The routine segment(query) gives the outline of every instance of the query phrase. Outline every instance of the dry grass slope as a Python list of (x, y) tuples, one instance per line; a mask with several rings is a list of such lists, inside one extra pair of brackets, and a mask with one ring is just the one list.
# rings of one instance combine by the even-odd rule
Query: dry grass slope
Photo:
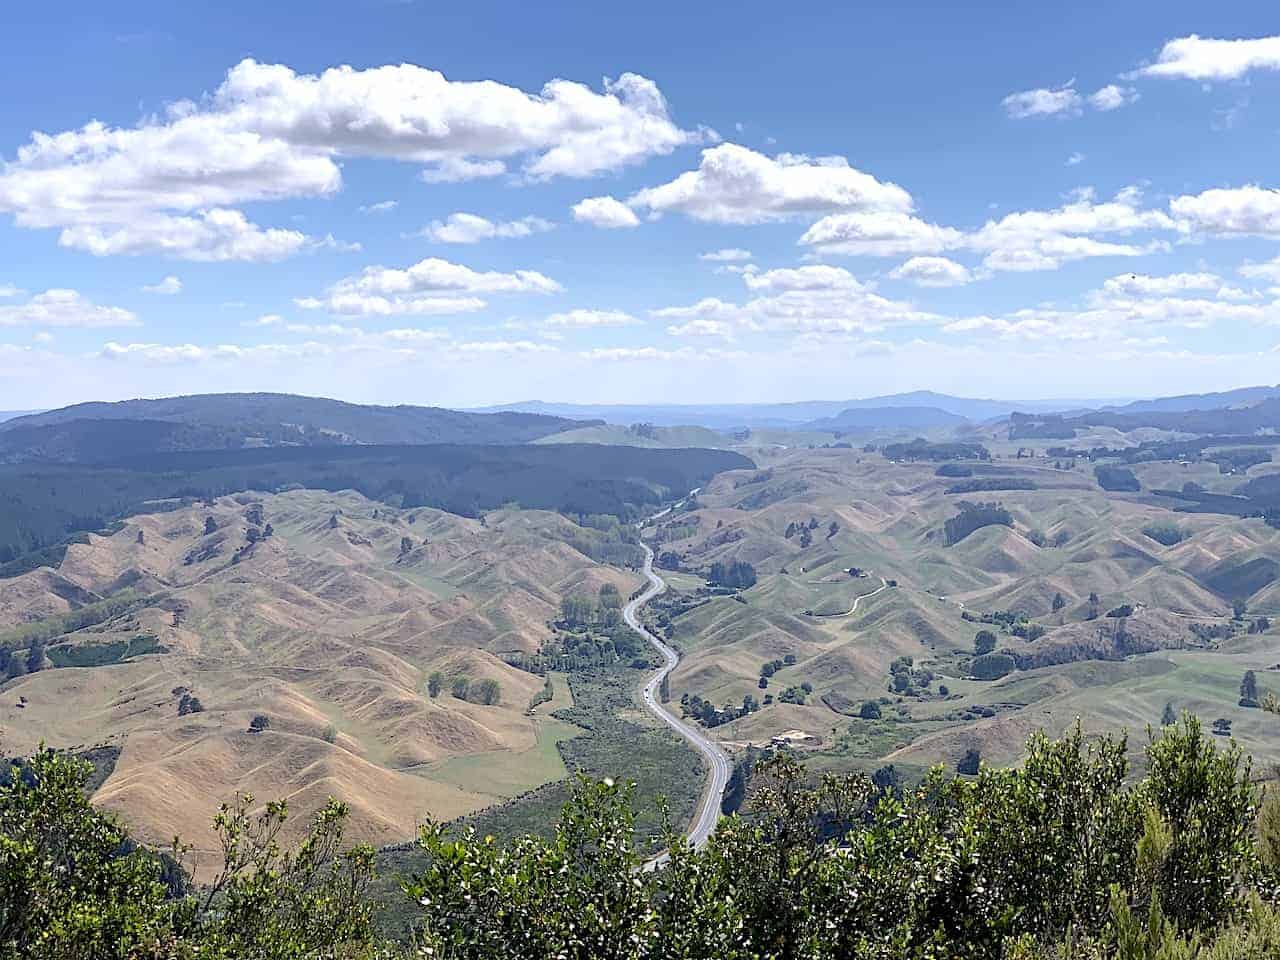
[[(298, 825), (331, 794), (351, 803), (355, 838), (380, 844), (409, 838), (424, 815), (449, 818), (474, 811), (565, 773), (553, 746), (574, 729), (525, 707), (544, 680), (506, 665), (503, 653), (538, 648), (563, 595), (614, 583), (625, 596), (639, 581), (632, 573), (599, 565), (565, 542), (583, 533), (558, 514), (516, 510), (491, 513), (483, 523), (428, 509), (396, 510), (354, 494), (296, 492), (221, 498), (214, 503), (130, 518), (118, 532), (71, 547), (58, 571), (43, 568), (0, 583), (0, 629), (62, 613), (129, 585), (148, 595), (136, 610), (52, 642), (86, 647), (143, 634), (154, 635), (165, 652), (102, 666), (43, 670), (0, 685), (0, 741), (10, 753), (31, 750), (41, 739), (57, 747), (108, 742), (123, 748), (117, 766), (94, 800), (122, 814), (141, 838), (162, 844), (179, 834), (211, 863), (209, 821), (219, 802), (239, 792), (291, 801)], [(499, 705), (468, 703), (450, 696), (448, 681), (461, 676), (501, 683)], [(437, 670), (447, 678), (444, 691), (434, 699), (427, 694), (427, 677)], [(203, 711), (178, 715), (183, 690), (199, 698)], [(269, 729), (250, 733), (250, 720), (259, 713), (269, 717)], [(458, 758), (479, 758), (474, 765), (433, 771)], [(250, 543), (250, 528), (260, 533), (270, 522), (273, 536)]]

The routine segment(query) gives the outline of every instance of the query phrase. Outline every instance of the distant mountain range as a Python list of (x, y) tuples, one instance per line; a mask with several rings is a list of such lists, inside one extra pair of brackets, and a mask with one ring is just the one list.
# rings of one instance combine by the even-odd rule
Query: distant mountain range
[(659, 426), (697, 425), (724, 430), (747, 428), (805, 429), (813, 421), (838, 417), (848, 410), (888, 409), (885, 419), (891, 421), (901, 416), (897, 411), (907, 407), (931, 408), (971, 421), (979, 422), (1003, 417), (1013, 412), (1053, 412), (1071, 409), (1096, 409), (1115, 400), (1071, 400), (1020, 402), (958, 397), (929, 391), (903, 393), (850, 400), (747, 404), (580, 405), (532, 401), (478, 408), (473, 412), (523, 412), (577, 418), (592, 418), (615, 424), (649, 423)]
[(1256, 433), (1280, 431), (1280, 392), (1255, 402), (1222, 405), (1215, 407), (1206, 406), (1130, 412), (1126, 410), (1093, 412), (1064, 420), (1068, 427), (1104, 426), (1126, 431), (1146, 427), (1156, 428), (1183, 433), (1245, 436)]
[(1189, 394), (1137, 401), (1121, 406), (1106, 406), (1099, 411), (1125, 415), (1156, 413), (1173, 413), (1200, 410), (1209, 410), (1250, 405), (1280, 396), (1280, 386), (1256, 386), (1215, 393)]
[(19, 411), (0, 411), (0, 422), (2, 422), (16, 418), (42, 412), (38, 410), (21, 410)]
[(803, 425), (801, 429), (816, 431), (849, 432), (886, 429), (928, 429), (942, 427), (958, 427), (968, 425), (971, 421), (965, 417), (937, 407), (927, 406), (889, 406), (846, 409), (835, 416), (816, 419)]
[(1123, 403), (1083, 400), (1024, 402), (958, 397), (926, 390), (851, 400), (748, 404), (578, 405), (535, 401), (470, 410), (407, 405), (379, 406), (275, 393), (235, 393), (84, 403), (44, 412), (0, 413), (0, 463), (34, 462), (100, 463), (125, 457), (199, 450), (234, 450), (259, 447), (455, 444), (522, 444), (555, 440), (648, 446), (722, 446), (733, 442), (728, 435), (741, 429), (802, 431), (849, 435), (958, 429), (1010, 419), (1018, 438), (1072, 438), (1078, 429), (1107, 425), (1124, 431), (1148, 426), (1199, 434), (1245, 434), (1280, 429), (1280, 387), (1259, 386), (1214, 393), (1181, 395)]
[(41, 413), (22, 415), (0, 422), (0, 461), (51, 460), (70, 462), (93, 462), (139, 454), (273, 446), (398, 445), (409, 444), (520, 444), (592, 424), (560, 417), (517, 412), (487, 414), (417, 406), (375, 406), (282, 394), (255, 393), (202, 395), (111, 403), (84, 403)]

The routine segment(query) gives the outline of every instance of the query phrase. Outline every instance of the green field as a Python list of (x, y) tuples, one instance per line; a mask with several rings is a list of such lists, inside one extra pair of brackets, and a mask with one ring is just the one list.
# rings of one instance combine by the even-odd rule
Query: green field
[(550, 717), (538, 719), (536, 726), (536, 743), (532, 749), (520, 752), (502, 751), (465, 755), (421, 768), (430, 779), (452, 784), (468, 791), (493, 796), (495, 800), (510, 798), (548, 782), (563, 779), (568, 773), (558, 745), (582, 734), (581, 728)]

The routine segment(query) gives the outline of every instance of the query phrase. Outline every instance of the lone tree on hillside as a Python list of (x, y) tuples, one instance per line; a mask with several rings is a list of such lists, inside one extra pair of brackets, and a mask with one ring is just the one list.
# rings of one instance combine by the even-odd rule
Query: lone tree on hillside
[(997, 637), (992, 631), (986, 630), (981, 630), (976, 634), (974, 644), (975, 653), (978, 655), (984, 655), (992, 652), (995, 648), (997, 641)]
[(1090, 621), (1098, 618), (1100, 607), (1100, 596), (1095, 592), (1090, 592), (1088, 599), (1088, 618)]
[(956, 769), (958, 773), (965, 775), (978, 775), (980, 768), (981, 758), (980, 751), (974, 748), (970, 748), (958, 763)]
[(1247, 611), (1247, 604), (1245, 600), (1241, 598), (1237, 598), (1232, 602), (1233, 615), (1236, 620), (1243, 619)]
[(1066, 601), (1062, 594), (1059, 592), (1055, 594), (1052, 603), (1052, 609), (1054, 613), (1061, 611), (1066, 605)]
[(474, 702), (489, 705), (497, 705), (501, 698), (501, 690), (499, 682), (494, 679), (485, 679), (475, 684), (468, 692), (468, 697)]
[(1254, 671), (1250, 670), (1245, 672), (1241, 682), (1240, 689), (1241, 697), (1239, 701), (1239, 705), (1247, 707), (1258, 707), (1258, 690), (1256, 676)]
[(862, 719), (873, 720), (877, 720), (881, 718), (881, 710), (879, 704), (873, 700), (868, 700), (862, 704), (859, 711), (859, 715)]
[(32, 673), (40, 671), (44, 667), (46, 642), (43, 638), (33, 640), (29, 649), (26, 664), (27, 673)]
[(468, 695), (470, 684), (469, 678), (463, 676), (455, 679), (452, 684), (451, 691), (453, 696), (457, 699), (466, 700)]
[(1164, 707), (1161, 719), (1161, 726), (1168, 726), (1174, 724), (1178, 718), (1171, 702), (1167, 702)]
[(212, 516), (206, 517), (204, 528), (204, 534), (209, 535), (213, 533), (217, 530), (217, 526), (216, 522)]
[(598, 602), (601, 607), (614, 608), (621, 608), (622, 602), (620, 592), (617, 586), (611, 582), (605, 582), (600, 588), (598, 594)]
[(428, 676), (427, 687), (429, 695), (433, 699), (438, 696), (442, 688), (444, 680), (443, 674), (439, 671), (434, 671)]

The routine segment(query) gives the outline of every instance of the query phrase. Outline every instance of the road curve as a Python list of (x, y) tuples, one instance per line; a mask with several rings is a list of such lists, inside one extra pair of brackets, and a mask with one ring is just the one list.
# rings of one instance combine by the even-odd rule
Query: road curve
[[(650, 584), (623, 608), (625, 622), (656, 648), (665, 660), (663, 666), (649, 678), (642, 689), (642, 700), (647, 710), (682, 736), (706, 759), (710, 769), (708, 784), (699, 804), (696, 817), (687, 837), (696, 848), (702, 846), (711, 835), (720, 816), (720, 803), (731, 773), (732, 765), (728, 756), (696, 727), (679, 719), (662, 707), (659, 698), (659, 689), (663, 681), (679, 663), (678, 653), (640, 623), (638, 612), (643, 605), (666, 590), (666, 584), (653, 570), (653, 550), (641, 541), (645, 554), (643, 572)], [(669, 509), (650, 519), (664, 515)]]

